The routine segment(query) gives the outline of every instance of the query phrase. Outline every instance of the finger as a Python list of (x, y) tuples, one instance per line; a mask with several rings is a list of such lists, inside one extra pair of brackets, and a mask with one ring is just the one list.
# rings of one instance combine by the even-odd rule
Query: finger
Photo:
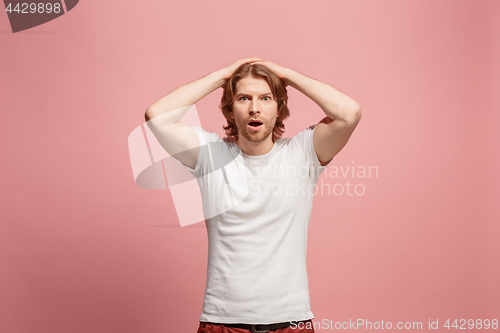
[(255, 57), (253, 57), (244, 59), (245, 61), (245, 63), (251, 63), (255, 62), (264, 61), (264, 59)]
[(268, 61), (262, 60), (257, 60), (259, 61), (255, 61), (250, 64), (254, 65), (252, 64), (257, 64), (266, 65), (267, 67)]

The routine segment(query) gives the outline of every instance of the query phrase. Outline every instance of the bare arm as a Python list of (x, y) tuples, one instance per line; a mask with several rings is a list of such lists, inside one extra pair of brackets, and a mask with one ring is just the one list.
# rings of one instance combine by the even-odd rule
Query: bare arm
[(316, 153), (322, 165), (326, 164), (345, 146), (358, 123), (361, 117), (361, 110), (359, 104), (351, 98), (333, 87), (327, 84), (311, 78), (290, 69), (284, 68), (268, 61), (260, 62), (267, 66), (280, 77), (289, 85), (298, 90), (314, 101), (323, 111), (326, 116), (318, 123), (314, 132), (313, 143)]
[(237, 61), (227, 67), (209, 74), (202, 78), (177, 88), (169, 93), (146, 109), (145, 118), (149, 127), (152, 131), (159, 142), (168, 153), (183, 163), (191, 167), (195, 166), (199, 153), (199, 140), (194, 130), (180, 120), (190, 107), (204, 97), (213, 91), (221, 87), (234, 71), (241, 65), (248, 62), (254, 62), (260, 60), (259, 58), (245, 58)]

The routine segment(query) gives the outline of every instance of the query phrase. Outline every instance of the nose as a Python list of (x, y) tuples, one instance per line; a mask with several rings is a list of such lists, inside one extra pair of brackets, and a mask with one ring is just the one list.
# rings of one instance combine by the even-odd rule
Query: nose
[(256, 99), (253, 99), (250, 104), (250, 108), (249, 111), (250, 115), (257, 114), (255, 113), (260, 113), (258, 104)]

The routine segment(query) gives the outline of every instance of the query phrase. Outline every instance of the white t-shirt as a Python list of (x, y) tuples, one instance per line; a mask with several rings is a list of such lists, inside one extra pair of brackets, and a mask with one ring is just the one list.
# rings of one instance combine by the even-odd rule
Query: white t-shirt
[(313, 147), (314, 125), (289, 139), (277, 139), (271, 151), (263, 155), (251, 156), (242, 152), (233, 139), (221, 138), (215, 133), (210, 133), (199, 127), (193, 127), (200, 140), (200, 153), (194, 169), (187, 167), (198, 180), (202, 196), (209, 244), (206, 289), (200, 321), (223, 323), (269, 324), (273, 323), (306, 320), (314, 317), (311, 311), (306, 264), (307, 234), (317, 179), (326, 166), (321, 166)]

